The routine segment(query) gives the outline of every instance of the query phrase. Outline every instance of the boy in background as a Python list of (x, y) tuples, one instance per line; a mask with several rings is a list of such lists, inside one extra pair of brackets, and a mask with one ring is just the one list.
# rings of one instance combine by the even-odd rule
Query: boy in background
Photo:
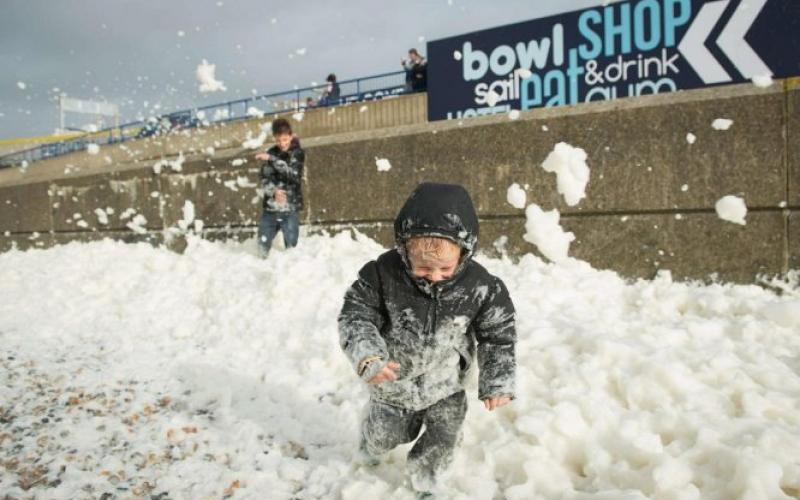
[(266, 151), (255, 155), (256, 160), (263, 161), (260, 171), (261, 184), (264, 190), (263, 213), (258, 226), (258, 242), (261, 253), (265, 258), (268, 254), (277, 231), (282, 231), (286, 248), (296, 247), (299, 235), (299, 213), (303, 207), (303, 200), (301, 188), (305, 155), (298, 138), (293, 136), (291, 126), (286, 119), (280, 118), (272, 122), (272, 132), (275, 144)]

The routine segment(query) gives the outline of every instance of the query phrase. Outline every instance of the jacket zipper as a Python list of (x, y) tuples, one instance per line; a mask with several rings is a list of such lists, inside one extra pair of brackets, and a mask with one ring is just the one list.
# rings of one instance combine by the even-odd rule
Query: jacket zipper
[(435, 334), (438, 322), (439, 295), (439, 290), (434, 284), (431, 289), (433, 301), (433, 316), (432, 331), (432, 335), (435, 336)]

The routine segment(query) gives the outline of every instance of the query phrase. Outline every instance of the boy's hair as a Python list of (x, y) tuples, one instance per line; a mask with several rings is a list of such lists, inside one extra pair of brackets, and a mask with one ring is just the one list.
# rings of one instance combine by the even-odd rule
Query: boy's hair
[(461, 252), (461, 247), (449, 239), (439, 237), (423, 236), (417, 236), (409, 239), (406, 244), (406, 252), (410, 259), (417, 261), (434, 262), (440, 261), (456, 251)]
[(286, 119), (282, 118), (278, 118), (272, 122), (272, 126), (271, 127), (273, 136), (287, 134), (292, 135), (292, 129), (290, 123)]
[(407, 52), (410, 54), (419, 55), (419, 53), (416, 48), (412, 48)]

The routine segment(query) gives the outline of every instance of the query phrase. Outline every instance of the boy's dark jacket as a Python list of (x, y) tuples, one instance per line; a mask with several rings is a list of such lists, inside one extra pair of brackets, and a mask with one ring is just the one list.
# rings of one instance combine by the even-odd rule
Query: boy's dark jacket
[[(380, 356), (380, 361), (372, 362), (360, 376), (368, 381), (390, 361), (399, 362), (398, 380), (369, 386), (373, 400), (413, 410), (420, 410), (463, 389), (464, 378), (473, 361), (476, 349), (479, 368), (479, 399), (514, 394), (515, 362), (515, 311), (504, 283), (471, 258), (477, 242), (478, 222), (472, 202), (466, 190), (461, 186), (426, 183), (419, 185), (395, 219), (396, 248), (383, 254), (360, 269), (358, 279), (347, 292), (339, 320), (340, 344), (358, 372), (365, 358)], [(405, 242), (413, 235), (432, 235), (451, 239), (463, 248), (464, 257), (453, 278), (433, 284), (413, 276), (405, 256)]]
[[(266, 151), (272, 158), (263, 163), (260, 170), (260, 177), (265, 193), (263, 203), (264, 212), (300, 212), (303, 207), (303, 200), (301, 187), (305, 157), (304, 151), (300, 146), (299, 138), (294, 137), (288, 150), (283, 152), (276, 144)], [(274, 200), (274, 192), (279, 189), (286, 191), (288, 203), (284, 204), (277, 204)]]

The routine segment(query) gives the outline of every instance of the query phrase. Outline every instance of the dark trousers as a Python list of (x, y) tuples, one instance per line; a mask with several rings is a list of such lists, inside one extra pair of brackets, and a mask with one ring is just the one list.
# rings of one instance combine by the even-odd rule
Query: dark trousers
[(432, 491), (438, 478), (451, 464), (455, 447), (460, 440), (461, 430), (467, 407), (465, 392), (461, 391), (437, 402), (428, 408), (417, 411), (409, 410), (373, 401), (369, 402), (366, 416), (362, 426), (362, 446), (369, 456), (377, 457), (401, 444), (410, 442), (417, 438), (424, 423), (425, 430), (409, 452), (407, 463), (413, 487), (419, 491)]
[(282, 231), (286, 248), (291, 248), (297, 245), (299, 234), (299, 220), (297, 212), (264, 212), (259, 222), (258, 231), (258, 239), (259, 247), (263, 255), (268, 254), (275, 236), (279, 230)]

